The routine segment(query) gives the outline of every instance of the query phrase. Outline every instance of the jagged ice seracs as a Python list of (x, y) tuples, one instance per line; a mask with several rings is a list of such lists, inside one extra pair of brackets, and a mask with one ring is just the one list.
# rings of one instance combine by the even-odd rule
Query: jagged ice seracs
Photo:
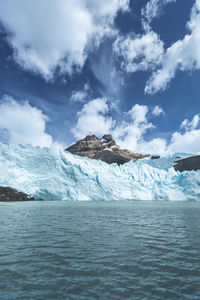
[[(24, 146), (17, 146), (0, 143), (0, 185), (11, 187), (35, 197), (35, 199), (50, 200), (75, 200), (79, 201), (120, 200), (169, 200), (173, 201), (182, 200), (200, 200), (200, 171), (192, 171), (176, 172), (173, 167), (176, 155), (171, 155), (162, 157), (156, 160), (145, 159), (134, 162), (131, 161), (123, 165), (119, 166), (116, 164), (109, 165), (101, 161), (73, 155), (68, 152), (53, 148), (46, 148), (34, 147), (30, 145)], [(187, 154), (179, 154), (182, 158), (187, 156)]]

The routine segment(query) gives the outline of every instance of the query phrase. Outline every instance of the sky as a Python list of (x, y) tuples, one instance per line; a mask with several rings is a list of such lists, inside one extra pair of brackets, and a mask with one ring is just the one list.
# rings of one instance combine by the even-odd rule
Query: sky
[(200, 0), (58, 0), (0, 0), (0, 141), (12, 144), (31, 144), (35, 146), (47, 147), (54, 146), (64, 148), (89, 134), (94, 134), (101, 138), (104, 134), (111, 133), (118, 144), (135, 152), (159, 154), (178, 152), (200, 153), (200, 5)]

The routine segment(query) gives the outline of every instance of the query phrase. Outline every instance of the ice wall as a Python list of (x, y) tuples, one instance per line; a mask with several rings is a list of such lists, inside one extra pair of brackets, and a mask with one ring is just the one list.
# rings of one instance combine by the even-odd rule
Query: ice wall
[(179, 173), (173, 169), (174, 156), (164, 157), (154, 161), (147, 159), (138, 161), (134, 163), (130, 162), (121, 166), (114, 165), (109, 165), (100, 161), (93, 160), (86, 158), (75, 156), (67, 152), (52, 148), (44, 148), (28, 146), (18, 146), (8, 145), (0, 143), (0, 185), (15, 188), (39, 199), (48, 200), (77, 200), (81, 201), (88, 200), (189, 200), (200, 200), (200, 171), (195, 171)]

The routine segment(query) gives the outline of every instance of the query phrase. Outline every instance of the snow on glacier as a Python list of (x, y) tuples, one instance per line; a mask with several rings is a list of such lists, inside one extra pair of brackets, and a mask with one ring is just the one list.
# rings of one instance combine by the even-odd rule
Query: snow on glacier
[(52, 148), (44, 148), (29, 146), (17, 146), (0, 143), (0, 185), (11, 187), (35, 197), (35, 199), (52, 200), (80, 200), (78, 201), (99, 200), (199, 200), (200, 196), (200, 171), (186, 171), (182, 173), (174, 171), (173, 165), (175, 158), (173, 155), (154, 160), (146, 159), (127, 163), (121, 166), (115, 164), (109, 165), (101, 161), (93, 160), (86, 157), (80, 157), (58, 149)]

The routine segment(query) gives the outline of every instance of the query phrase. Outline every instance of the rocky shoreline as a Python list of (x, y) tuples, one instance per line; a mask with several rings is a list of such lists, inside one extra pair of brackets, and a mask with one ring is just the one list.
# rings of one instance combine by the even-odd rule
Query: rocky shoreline
[(34, 198), (22, 192), (20, 192), (16, 190), (9, 187), (4, 187), (0, 186), (0, 202), (10, 202), (15, 201), (13, 202), (20, 201), (33, 201), (34, 199)]

